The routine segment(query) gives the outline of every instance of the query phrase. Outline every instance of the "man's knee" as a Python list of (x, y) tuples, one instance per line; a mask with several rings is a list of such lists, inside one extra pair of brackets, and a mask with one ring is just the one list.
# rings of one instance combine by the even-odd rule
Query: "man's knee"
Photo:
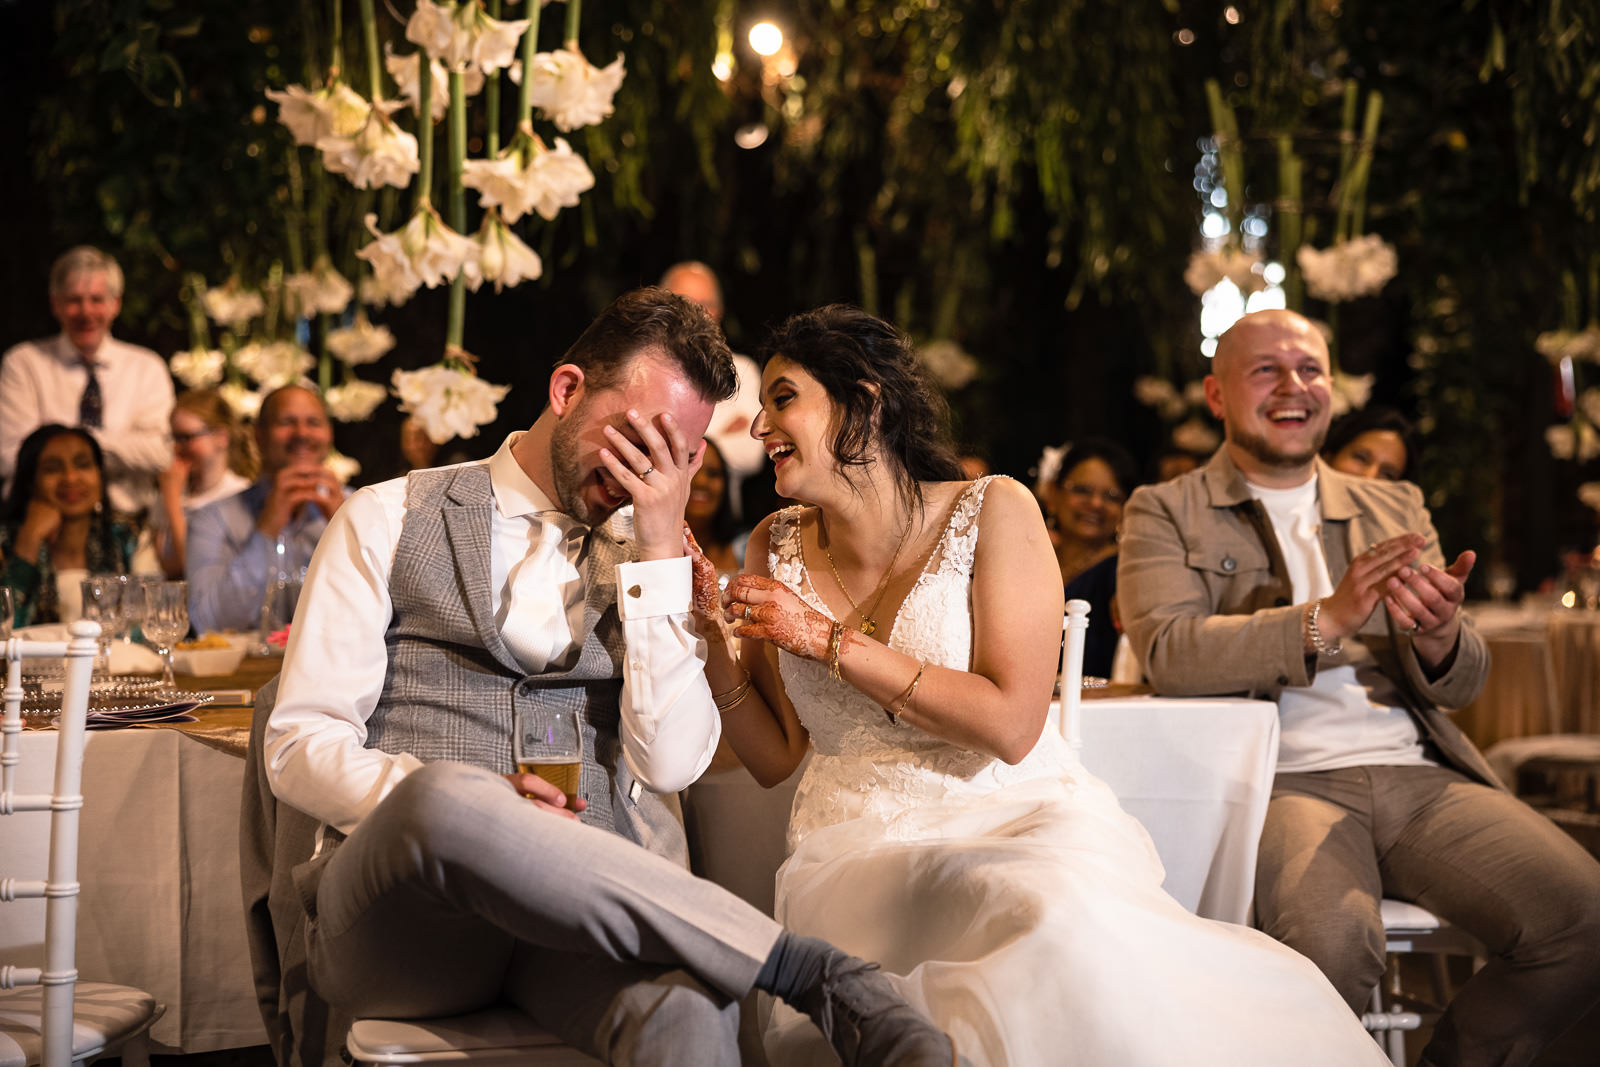
[(389, 829), (428, 853), (449, 852), (456, 849), (474, 850), (476, 839), (493, 823), (490, 814), (497, 805), (518, 799), (506, 779), (483, 768), (452, 762), (434, 762), (417, 769), (397, 784), (373, 815)]
[(1380, 917), (1363, 907), (1345, 906), (1312, 910), (1289, 909), (1280, 914), (1262, 917), (1263, 931), (1311, 960), (1322, 972), (1342, 998), (1356, 1011), (1364, 1011), (1384, 971), (1386, 957), (1385, 938)]
[(740, 1061), (737, 1044), (739, 1014), (737, 1001), (708, 990), (685, 971), (674, 970), (648, 982), (634, 983), (620, 992), (601, 1021), (596, 1044), (608, 1053), (608, 1061), (645, 1067), (662, 1067), (679, 1064), (701, 1067), (738, 1067)]

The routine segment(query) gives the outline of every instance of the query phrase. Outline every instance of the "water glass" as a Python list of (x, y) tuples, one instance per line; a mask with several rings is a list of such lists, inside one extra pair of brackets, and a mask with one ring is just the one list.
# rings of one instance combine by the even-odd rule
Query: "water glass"
[(128, 586), (127, 575), (98, 575), (82, 580), (82, 618), (99, 623), (101, 630), (95, 670), (108, 674), (110, 669), (109, 651), (112, 638), (126, 632), (126, 623), (122, 605), (124, 589)]
[(13, 591), (9, 586), (0, 586), (0, 640), (6, 640), (11, 636), (14, 622), (15, 603)]
[(532, 773), (565, 793), (567, 809), (573, 810), (580, 795), (582, 756), (583, 751), (580, 720), (575, 710), (545, 707), (528, 709), (517, 717), (514, 753), (519, 773)]
[(163, 659), (164, 667), (162, 685), (171, 688), (175, 683), (172, 660), (173, 645), (189, 631), (187, 581), (151, 581), (144, 584), (145, 608), (143, 627), (144, 636), (156, 649)]

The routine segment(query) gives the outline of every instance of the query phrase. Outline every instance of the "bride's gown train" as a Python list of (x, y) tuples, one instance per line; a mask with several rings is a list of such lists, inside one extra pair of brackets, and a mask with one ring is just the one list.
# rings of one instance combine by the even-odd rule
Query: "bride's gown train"
[[(826, 665), (782, 653), (780, 671), (788, 694), (811, 736), (814, 753), (796, 793), (788, 834), (790, 857), (777, 876), (776, 916), (789, 929), (826, 939), (905, 978), (905, 987), (978, 1067), (1097, 1067), (1385, 1064), (1378, 1047), (1311, 962), (1256, 931), (1192, 916), (1160, 888), (1164, 871), (1143, 826), (1123, 812), (1109, 788), (1087, 773), (1055, 731), (1047, 729), (1030, 755), (1015, 766), (950, 745), (903, 723), (892, 724), (882, 709), (850, 686), (830, 679)], [(970, 582), (986, 478), (963, 493), (930, 561), (899, 612), (888, 644), (933, 665), (969, 670), (971, 646)], [(774, 1067), (838, 1063), (808, 1020), (777, 1003), (765, 1037)], [(829, 614), (806, 574), (798, 534), (799, 508), (789, 508), (771, 526), (770, 572), (818, 611)]]

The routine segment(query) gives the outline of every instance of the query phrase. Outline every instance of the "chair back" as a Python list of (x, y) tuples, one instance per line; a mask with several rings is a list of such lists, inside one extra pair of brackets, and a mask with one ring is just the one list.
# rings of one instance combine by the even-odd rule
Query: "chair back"
[(1060, 730), (1075, 755), (1080, 755), (1082, 746), (1081, 727), (1082, 671), (1085, 641), (1091, 605), (1080, 598), (1067, 601), (1063, 622), (1062, 665), (1060, 693)]
[[(72, 1062), (77, 901), (77, 859), (83, 753), (92, 669), (100, 626), (85, 619), (70, 625), (68, 642), (45, 642), (11, 638), (4, 643), (7, 679), (4, 695), (3, 743), (0, 747), (0, 816), (47, 812), (51, 821), (48, 869), (45, 881), (0, 877), (0, 903), (45, 898), (44, 967), (0, 966), (0, 989), (41, 985), (44, 1007), (41, 1028), (44, 1067), (65, 1067)], [(65, 670), (55, 771), (50, 794), (24, 794), (14, 788), (21, 757), (22, 660), (29, 658), (63, 658)]]

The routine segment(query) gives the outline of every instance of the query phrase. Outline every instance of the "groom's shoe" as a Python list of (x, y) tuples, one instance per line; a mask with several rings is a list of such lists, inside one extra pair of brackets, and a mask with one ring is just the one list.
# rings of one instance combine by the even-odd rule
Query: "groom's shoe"
[(970, 1062), (956, 1053), (952, 1039), (911, 1006), (875, 964), (842, 955), (826, 961), (822, 980), (803, 1006), (817, 1024), (846, 1067), (971, 1067)]

